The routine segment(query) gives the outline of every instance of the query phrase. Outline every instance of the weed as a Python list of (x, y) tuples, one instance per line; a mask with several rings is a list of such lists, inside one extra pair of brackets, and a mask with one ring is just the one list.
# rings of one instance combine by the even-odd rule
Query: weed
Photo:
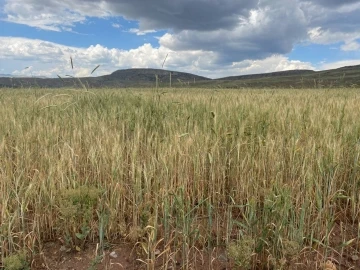
[(4, 258), (3, 262), (4, 270), (30, 270), (30, 268), (29, 264), (27, 260), (27, 256), (25, 251), (20, 251), (20, 252), (7, 256), (9, 257)]
[(255, 240), (248, 236), (244, 236), (239, 240), (235, 242), (230, 243), (227, 248), (228, 255), (234, 262), (237, 267), (241, 267), (244, 269), (251, 269), (255, 248)]
[[(59, 210), (60, 212), (60, 219), (63, 221), (61, 226), (65, 232), (65, 240), (66, 244), (73, 248), (79, 249), (83, 249), (91, 230), (91, 224), (94, 219), (99, 198), (101, 197), (101, 190), (92, 187), (83, 186), (73, 189), (62, 190)], [(102, 228), (104, 225), (104, 221), (100, 219), (102, 223)]]

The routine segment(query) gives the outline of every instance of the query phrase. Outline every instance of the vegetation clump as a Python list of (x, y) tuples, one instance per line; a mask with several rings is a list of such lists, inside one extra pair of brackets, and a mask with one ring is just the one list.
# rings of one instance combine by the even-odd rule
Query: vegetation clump
[(229, 256), (234, 262), (237, 267), (241, 267), (244, 269), (251, 269), (255, 248), (255, 243), (254, 239), (248, 236), (244, 236), (242, 239), (238, 240), (235, 242), (230, 243), (227, 248), (227, 251)]
[(64, 232), (65, 230), (65, 241), (68, 246), (78, 249), (83, 249), (86, 241), (90, 233), (92, 224), (96, 217), (96, 210), (103, 191), (95, 187), (83, 186), (76, 188), (66, 189), (61, 192), (60, 207), (59, 206), (60, 213), (61, 227)]
[(20, 252), (7, 256), (9, 257), (4, 258), (3, 262), (4, 270), (30, 270), (30, 267), (27, 260), (27, 256), (25, 251), (20, 251)]

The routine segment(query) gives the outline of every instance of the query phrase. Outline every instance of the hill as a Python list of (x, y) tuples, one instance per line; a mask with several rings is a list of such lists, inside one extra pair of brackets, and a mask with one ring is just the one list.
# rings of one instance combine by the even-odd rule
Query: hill
[(272, 77), (277, 77), (299, 75), (303, 75), (312, 74), (316, 71), (310, 70), (291, 70), (287, 71), (283, 71), (267, 73), (257, 74), (242, 75), (236, 76), (232, 76), (221, 78), (215, 79), (218, 80), (235, 80), (254, 79), (258, 79)]
[[(352, 87), (360, 86), (360, 65), (355, 66), (348, 66), (335, 69), (319, 71), (305, 70), (293, 70), (269, 73), (248, 75), (236, 76), (221, 78), (214, 80), (217, 84), (217, 87), (226, 88), (241, 88), (245, 87), (264, 88), (307, 88)], [(203, 83), (204, 87), (207, 83)]]
[(71, 78), (67, 77), (63, 78), (20, 78), (0, 77), (0, 87), (12, 87), (16, 88), (27, 87), (41, 87), (45, 88), (72, 87), (82, 87), (82, 84), (89, 88), (104, 88), (145, 87), (155, 87), (157, 74), (159, 87), (170, 87), (170, 73), (172, 87), (195, 87), (218, 88), (303, 88), (356, 87), (360, 86), (360, 65), (357, 65), (322, 71), (304, 70), (295, 70), (258, 74), (244, 75), (227, 77), (216, 79), (211, 79), (193, 74), (189, 73), (156, 69), (146, 69), (138, 68), (132, 69), (118, 70), (108, 75), (95, 77)]
[(56, 78), (13, 78), (9, 77), (3, 78), (0, 77), (0, 87), (25, 87), (36, 86), (45, 88), (72, 87), (74, 86), (81, 87), (81, 83), (88, 87), (89, 86), (94, 88), (109, 87), (155, 87), (156, 83), (156, 74), (158, 77), (159, 86), (170, 86), (170, 72), (171, 74), (171, 80), (173, 85), (180, 85), (189, 84), (189, 82), (204, 81), (212, 80), (211, 79), (189, 73), (175, 71), (171, 71), (159, 69), (147, 69), (135, 68), (133, 69), (117, 70), (111, 74), (97, 77), (83, 77), (79, 79), (66, 77)]

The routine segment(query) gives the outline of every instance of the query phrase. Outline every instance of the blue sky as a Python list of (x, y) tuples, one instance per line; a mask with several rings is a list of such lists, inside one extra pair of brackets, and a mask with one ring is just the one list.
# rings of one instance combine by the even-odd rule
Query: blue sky
[[(72, 31), (49, 31), (21, 24), (11, 23), (13, 22), (0, 21), (1, 36), (18, 36), (33, 39), (39, 39), (53, 42), (68, 46), (87, 47), (93, 45), (100, 44), (109, 48), (118, 48), (126, 50), (139, 47), (145, 43), (150, 43), (154, 46), (158, 46), (158, 39), (156, 34), (137, 35), (130, 32), (130, 29), (138, 29), (138, 23), (135, 21), (127, 21), (120, 17), (118, 18), (92, 18), (83, 23), (78, 23), (73, 27)], [(158, 31), (158, 35), (162, 35), (163, 31)]]
[[(53, 77), (71, 73), (77, 76), (88, 76), (95, 66), (101, 65), (94, 76), (108, 74), (118, 69), (137, 67), (148, 68), (161, 68), (164, 58), (168, 55), (164, 68), (189, 72), (214, 78), (225, 76), (278, 71), (293, 69), (314, 69), (318, 70), (360, 64), (360, 0), (257, 0), (180, 0), (176, 1), (160, 0), (133, 0), (124, 1), (108, 0), (104, 1), (84, 0), (0, 0), (0, 74), (9, 74), (13, 76), (40, 76)], [(71, 70), (69, 62), (70, 57), (74, 58), (75, 68)]]

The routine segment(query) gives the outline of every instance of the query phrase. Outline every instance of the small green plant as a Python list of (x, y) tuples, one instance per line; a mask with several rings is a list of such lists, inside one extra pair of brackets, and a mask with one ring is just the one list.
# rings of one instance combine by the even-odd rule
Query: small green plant
[(62, 192), (60, 203), (60, 215), (63, 222), (63, 227), (65, 230), (65, 241), (67, 245), (78, 250), (83, 249), (86, 241), (91, 231), (90, 225), (92, 220), (94, 220), (99, 199), (102, 191), (97, 188), (93, 187), (82, 186), (74, 189), (67, 189)]
[(3, 267), (4, 265), (4, 270), (29, 270), (30, 268), (27, 260), (27, 256), (25, 251), (20, 251), (20, 252), (13, 254), (5, 258), (4, 257)]
[(254, 253), (255, 243), (254, 239), (248, 236), (244, 236), (242, 239), (238, 240), (235, 242), (229, 243), (227, 250), (228, 255), (234, 262), (236, 267), (241, 267), (245, 269), (250, 269), (252, 264), (252, 257)]
[(96, 255), (95, 258), (94, 257), (90, 263), (90, 267), (89, 265), (88, 270), (96, 270), (98, 265), (100, 264), (103, 259), (103, 256), (101, 255)]

